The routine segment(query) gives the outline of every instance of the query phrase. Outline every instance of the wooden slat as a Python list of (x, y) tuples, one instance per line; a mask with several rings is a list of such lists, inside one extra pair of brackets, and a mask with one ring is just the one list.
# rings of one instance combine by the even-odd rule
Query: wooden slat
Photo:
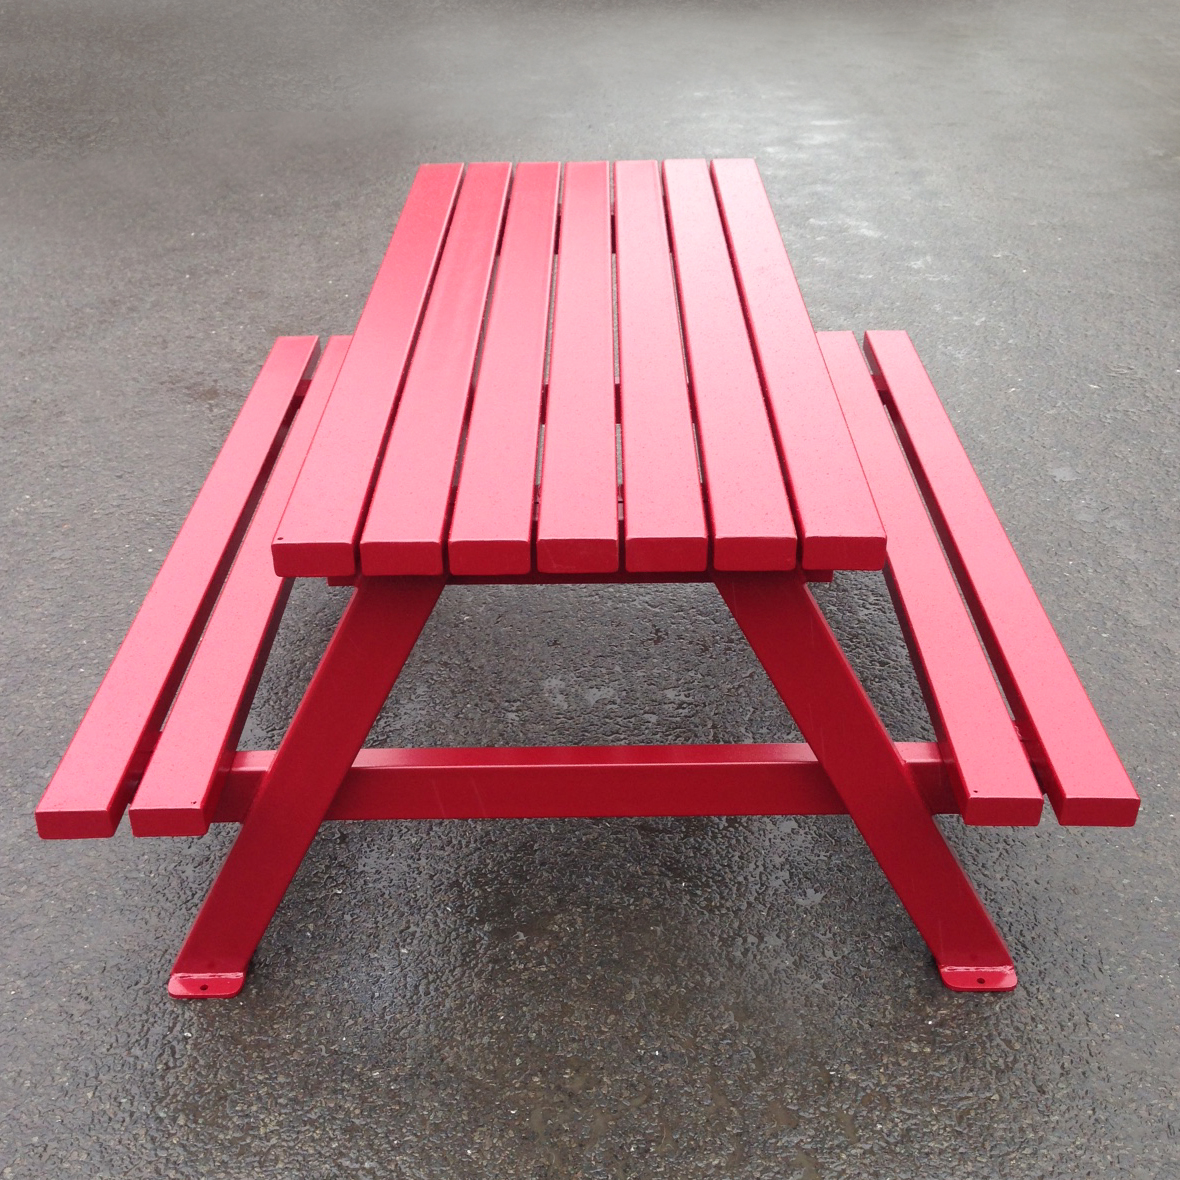
[(158, 733), (240, 540), (246, 522), (277, 453), (284, 425), (320, 348), (316, 337), (284, 337), (277, 339), (218, 456), (90, 706), (35, 812), (38, 829), (43, 838), (103, 837), (113, 835)]
[(615, 186), (618, 316), (624, 510), (625, 566), (630, 571), (702, 571), (707, 563), (708, 543), (658, 164), (654, 160), (616, 163)]
[(517, 166), (512, 188), (447, 547), (450, 572), (471, 575), (523, 574), (530, 570), (538, 438), (553, 263), (560, 166), (555, 163), (523, 164)]
[(426, 165), (419, 169), (355, 331), (350, 349), (299, 479), (273, 540), (274, 571), (285, 576), (347, 577), (357, 571), (356, 546), (384, 442), (461, 181), (462, 164)]
[(359, 565), (366, 575), (426, 575), (443, 573), (443, 540), (457, 456), (469, 398), (491, 275), (511, 176), (511, 165), (506, 163), (470, 164), (455, 212), (361, 536)]
[(1034, 765), (1061, 823), (1130, 826), (1136, 819), (1140, 800), (999, 520), (906, 332), (867, 332), (865, 345), (884, 379), (897, 419), (898, 429), (964, 593), (1010, 703)]
[(797, 537), (713, 189), (704, 160), (668, 160), (664, 164), (667, 207), (678, 281), (684, 333), (711, 519), (714, 567), (725, 570), (784, 570), (796, 565)]
[(543, 450), (536, 565), (544, 573), (610, 572), (619, 568), (609, 170), (606, 162), (568, 163), (564, 176), (556, 293)]
[[(807, 744), (800, 743), (692, 746), (368, 749), (359, 752), (325, 818), (329, 820), (505, 818), (614, 816), (848, 814), (846, 808)], [(213, 822), (241, 822), (274, 760), (274, 751), (249, 751), (236, 754)], [(936, 814), (957, 812), (938, 747), (933, 743), (897, 743), (896, 749), (909, 770), (928, 808)]]
[(811, 569), (881, 569), (885, 559), (885, 534), (838, 402), (756, 164), (748, 159), (713, 161), (713, 177), (754, 346), (799, 525), (802, 566)]
[(292, 581), (275, 575), (269, 545), (349, 347), (349, 337), (333, 337), (329, 342), (273, 470), (129, 810), (132, 831), (137, 835), (200, 835), (206, 831), (288, 597)]
[(935, 533), (854, 335), (850, 333), (819, 333), (820, 345), (889, 539), (886, 574), (943, 752), (951, 771), (963, 818), (969, 824), (1036, 824), (1044, 801)]

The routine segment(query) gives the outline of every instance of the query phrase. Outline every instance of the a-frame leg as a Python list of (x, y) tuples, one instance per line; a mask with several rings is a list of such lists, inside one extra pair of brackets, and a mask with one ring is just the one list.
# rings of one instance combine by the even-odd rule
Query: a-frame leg
[(173, 997), (222, 997), (236, 994), (242, 987), (249, 961), (312, 841), (340, 785), (369, 732), (443, 588), (443, 578), (374, 578), (360, 580), (225, 862), (206, 899), (174, 965), (168, 989)]
[(806, 585), (798, 574), (719, 574), (714, 577), (721, 594), (865, 840), (935, 958), (945, 985), (959, 991), (1006, 991), (1017, 985), (1011, 955), (954, 855), (943, 838), (889, 736)]

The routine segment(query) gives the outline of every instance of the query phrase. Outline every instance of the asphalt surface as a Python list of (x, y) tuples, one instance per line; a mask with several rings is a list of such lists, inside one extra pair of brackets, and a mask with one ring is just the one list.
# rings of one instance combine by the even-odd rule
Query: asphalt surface
[[(1162, 0), (891, 3), (220, 3), (0, 0), (0, 434), (3, 813), (0, 832), (0, 1177), (848, 1177), (1163, 1178), (1180, 1176), (1177, 902), (1177, 525), (1180, 9)], [(941, 988), (924, 947), (847, 820), (738, 819), (336, 825), (324, 828), (262, 945), (243, 995), (227, 1002), (177, 1004), (164, 994), (170, 961), (228, 845), (226, 830), (205, 839), (40, 843), (31, 813), (277, 333), (349, 332), (420, 160), (756, 156), (818, 328), (908, 328), (1145, 802), (1134, 830), (946, 829), (1014, 951), (1022, 984), (1011, 996), (959, 996)], [(374, 734), (382, 744), (775, 740), (793, 730), (711, 589), (449, 590)], [(929, 731), (879, 578), (845, 576), (819, 595), (897, 738)], [(296, 592), (244, 740), (260, 747), (278, 740), (344, 594), (309, 585)]]

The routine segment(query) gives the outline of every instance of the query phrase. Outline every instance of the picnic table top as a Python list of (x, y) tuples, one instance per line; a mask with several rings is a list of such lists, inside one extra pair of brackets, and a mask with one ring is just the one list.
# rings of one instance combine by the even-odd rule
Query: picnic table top
[(515, 576), (809, 569), (880, 569), (885, 560), (885, 534), (755, 164), (752, 160), (619, 162), (431, 164), (419, 169), (272, 544), (275, 571), (284, 576), (427, 575)]

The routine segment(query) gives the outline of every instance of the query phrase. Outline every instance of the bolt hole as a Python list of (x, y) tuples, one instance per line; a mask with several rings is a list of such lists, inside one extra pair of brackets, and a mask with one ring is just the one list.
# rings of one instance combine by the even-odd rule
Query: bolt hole
[[(199, 986), (201, 991), (208, 991), (208, 984), (203, 984)], [(982, 979), (978, 982), (982, 983), (983, 981)]]
[(984, 985), (986, 981), (984, 977), (978, 977), (976, 982), (980, 985)]

